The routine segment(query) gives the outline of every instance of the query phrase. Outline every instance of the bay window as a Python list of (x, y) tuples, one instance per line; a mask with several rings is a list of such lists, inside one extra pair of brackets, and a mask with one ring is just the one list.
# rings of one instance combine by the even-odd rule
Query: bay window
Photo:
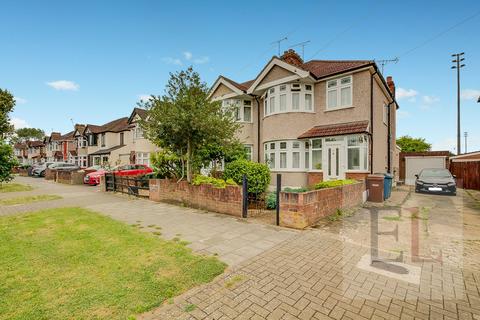
[(268, 142), (264, 144), (265, 157), (265, 161), (273, 171), (304, 171), (308, 170), (309, 159), (308, 146), (308, 142), (293, 140), (284, 141)]
[(290, 84), (283, 84), (268, 89), (264, 96), (264, 115), (267, 116), (273, 114), (289, 112), (313, 112), (313, 85), (297, 83), (292, 83)]
[(327, 81), (326, 89), (327, 91), (326, 98), (327, 96), (327, 110), (331, 110), (345, 108), (352, 106), (352, 76), (345, 77)]
[(224, 107), (233, 107), (234, 109), (234, 116), (236, 121), (241, 122), (252, 122), (252, 101), (250, 100), (236, 99), (226, 99), (222, 101), (223, 108)]

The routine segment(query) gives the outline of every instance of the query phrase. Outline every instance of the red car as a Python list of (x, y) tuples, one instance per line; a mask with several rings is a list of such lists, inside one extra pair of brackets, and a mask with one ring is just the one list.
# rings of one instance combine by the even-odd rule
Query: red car
[(113, 169), (109, 171), (102, 169), (90, 173), (85, 176), (84, 181), (85, 184), (94, 185), (98, 185), (100, 182), (100, 178), (106, 174), (104, 173), (113, 173), (119, 176), (135, 176), (144, 175), (153, 172), (151, 168), (146, 165), (140, 164), (128, 165), (122, 165), (114, 167)]

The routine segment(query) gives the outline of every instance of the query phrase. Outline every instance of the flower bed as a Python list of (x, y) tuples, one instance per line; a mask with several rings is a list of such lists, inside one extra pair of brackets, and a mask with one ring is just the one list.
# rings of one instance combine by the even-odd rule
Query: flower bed
[(365, 188), (365, 184), (363, 181), (359, 182), (351, 182), (345, 183), (337, 183), (339, 186), (327, 188), (321, 188), (317, 190), (296, 193), (292, 192), (280, 192), (280, 224), (283, 226), (300, 229), (315, 225), (321, 218), (329, 216), (336, 213), (338, 209), (348, 209), (359, 205), (363, 203)]

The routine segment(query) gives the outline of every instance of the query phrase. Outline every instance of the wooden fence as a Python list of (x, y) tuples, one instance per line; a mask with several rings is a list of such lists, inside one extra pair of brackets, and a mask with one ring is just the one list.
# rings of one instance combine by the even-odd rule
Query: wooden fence
[(468, 189), (480, 190), (480, 161), (468, 161), (464, 162), (450, 162), (450, 168), (451, 173), (457, 177), (457, 187)]

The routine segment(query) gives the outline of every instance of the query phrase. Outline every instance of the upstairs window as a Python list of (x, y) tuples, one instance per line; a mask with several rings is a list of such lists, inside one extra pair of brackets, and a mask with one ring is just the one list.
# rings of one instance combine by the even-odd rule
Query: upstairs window
[(251, 123), (252, 121), (252, 101), (250, 100), (236, 99), (227, 99), (222, 101), (222, 105), (225, 109), (233, 107), (234, 117), (236, 121), (240, 122), (244, 122)]
[(352, 106), (352, 76), (350, 76), (341, 78), (327, 81), (327, 95), (326, 93), (327, 101), (327, 110), (332, 110), (350, 107)]
[(283, 84), (268, 89), (264, 96), (264, 115), (266, 116), (274, 114), (290, 112), (314, 112), (313, 97), (313, 85), (309, 84), (295, 83)]
[(142, 139), (144, 137), (144, 133), (142, 128), (140, 124), (138, 123), (136, 123), (134, 128), (133, 137), (134, 135), (134, 140), (138, 139)]

